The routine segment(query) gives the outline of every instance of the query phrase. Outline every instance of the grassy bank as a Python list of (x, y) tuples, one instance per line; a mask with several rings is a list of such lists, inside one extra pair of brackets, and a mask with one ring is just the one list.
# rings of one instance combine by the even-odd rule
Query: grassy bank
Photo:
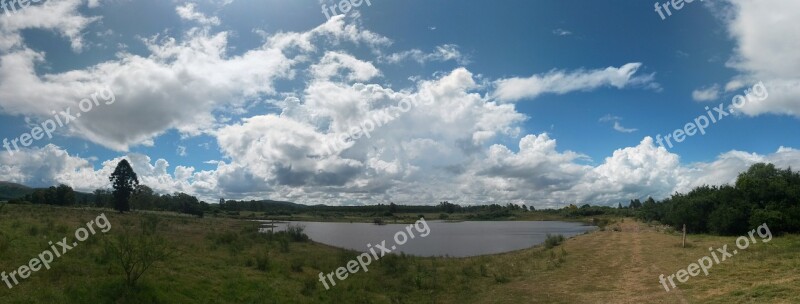
[(318, 280), (318, 272), (327, 273), (345, 265), (359, 253), (310, 242), (298, 242), (286, 237), (256, 233), (257, 223), (225, 218), (195, 218), (165, 214), (156, 215), (161, 219), (160, 233), (179, 254), (145, 273), (136, 287), (126, 287), (121, 271), (105, 251), (104, 239), (122, 233), (124, 227), (136, 225), (143, 214), (120, 215), (109, 210), (59, 208), (47, 206), (6, 206), (0, 213), (0, 271), (10, 272), (48, 248), (48, 241), (56, 242), (67, 235), (71, 240), (74, 231), (104, 211), (113, 226), (108, 233), (93, 236), (53, 262), (51, 270), (40, 270), (11, 290), (0, 285), (0, 299), (5, 303), (57, 302), (64, 303), (317, 303), (541, 303), (652, 302), (658, 303), (731, 302), (800, 302), (797, 270), (800, 265), (800, 238), (796, 236), (775, 237), (771, 242), (754, 246), (713, 268), (709, 276), (694, 277), (674, 291), (666, 292), (658, 281), (658, 274), (670, 274), (708, 254), (708, 248), (734, 244), (734, 237), (690, 236), (688, 248), (680, 248), (680, 235), (628, 219), (612, 224), (611, 228), (572, 238), (559, 245), (542, 246), (505, 254), (459, 259), (388, 256), (369, 266), (369, 272), (354, 274), (327, 291)]

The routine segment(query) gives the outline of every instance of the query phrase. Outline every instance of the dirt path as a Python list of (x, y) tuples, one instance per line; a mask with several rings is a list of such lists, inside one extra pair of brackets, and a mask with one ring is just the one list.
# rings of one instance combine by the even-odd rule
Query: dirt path
[(485, 302), (495, 302), (505, 294), (519, 296), (523, 294), (533, 303), (690, 303), (680, 290), (665, 291), (657, 279), (661, 273), (668, 275), (675, 270), (658, 269), (659, 255), (651, 253), (662, 251), (668, 246), (674, 246), (675, 238), (647, 227), (647, 226), (627, 218), (624, 222), (607, 227), (606, 231), (600, 231), (570, 239), (562, 245), (567, 254), (566, 262), (557, 268), (537, 271), (519, 281), (512, 282), (504, 286), (499, 286), (496, 295), (487, 297)]

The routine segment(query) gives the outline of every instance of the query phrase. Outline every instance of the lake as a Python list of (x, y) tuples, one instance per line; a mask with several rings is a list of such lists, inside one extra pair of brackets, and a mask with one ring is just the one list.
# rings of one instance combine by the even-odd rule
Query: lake
[[(428, 229), (422, 223), (418, 225), (420, 233), (415, 227), (410, 230), (416, 237), (397, 247), (392, 253), (404, 253), (417, 256), (440, 256), (463, 257), (502, 253), (531, 247), (543, 243), (547, 234), (560, 234), (567, 238), (595, 229), (595, 226), (586, 226), (581, 223), (553, 221), (472, 221), (460, 222), (426, 221)], [(409, 234), (406, 228), (410, 224), (395, 224), (377, 225), (369, 223), (300, 222), (276, 223), (275, 231), (283, 230), (288, 223), (305, 226), (305, 233), (314, 241), (332, 246), (364, 252), (369, 250), (367, 244), (374, 246), (385, 240), (387, 249), (396, 244), (393, 236), (400, 231)], [(429, 230), (429, 234), (425, 238), (420, 235)], [(270, 221), (261, 221), (266, 224)]]

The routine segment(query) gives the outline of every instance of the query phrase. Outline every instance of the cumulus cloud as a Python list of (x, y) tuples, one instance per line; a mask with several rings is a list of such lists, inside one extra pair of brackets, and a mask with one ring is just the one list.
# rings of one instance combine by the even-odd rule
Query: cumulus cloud
[[(173, 129), (190, 136), (210, 132), (222, 123), (214, 111), (241, 112), (249, 100), (277, 93), (273, 85), (276, 80), (293, 78), (296, 65), (305, 59), (296, 59), (305, 53), (316, 51), (315, 42), (332, 40), (336, 43), (348, 42), (371, 45), (383, 45), (389, 41), (368, 31), (359, 30), (337, 17), (309, 31), (300, 33), (278, 33), (267, 38), (264, 44), (236, 56), (227, 55), (228, 32), (211, 33), (207, 31), (189, 30), (186, 37), (180, 41), (171, 37), (152, 37), (142, 41), (151, 53), (147, 56), (125, 53), (118, 54), (119, 59), (103, 62), (83, 69), (40, 75), (36, 71), (36, 65), (46, 60), (45, 54), (24, 48), (0, 55), (0, 105), (7, 114), (31, 116), (35, 118), (46, 119), (52, 116), (52, 111), (76, 107), (79, 101), (106, 87), (110, 87), (117, 96), (116, 104), (94, 109), (63, 131), (64, 135), (80, 137), (118, 151), (126, 151), (130, 146), (151, 144), (154, 138)], [(333, 63), (352, 70), (351, 80), (363, 80), (375, 76), (378, 71), (366, 64), (356, 66), (348, 65), (357, 62), (346, 56), (333, 54), (320, 64), (331, 68)]]
[[(61, 1), (47, 1), (40, 5), (33, 5), (13, 13), (0, 14), (0, 52), (7, 52), (24, 46), (24, 42), (20, 31), (31, 29), (51, 30), (70, 40), (70, 47), (75, 51), (80, 51), (84, 48), (83, 37), (83, 32), (88, 25), (101, 19), (100, 17), (85, 17), (79, 13), (78, 9), (84, 1), (81, 0), (65, 0)], [(100, 5), (96, 0), (88, 4)]]
[[(0, 173), (6, 180), (36, 186), (46, 186), (63, 183), (82, 191), (109, 187), (108, 177), (121, 159), (128, 159), (142, 182), (160, 193), (184, 192), (194, 194), (209, 202), (221, 196), (231, 198), (283, 199), (309, 204), (325, 203), (337, 205), (389, 201), (403, 203), (429, 203), (445, 199), (460, 203), (524, 203), (538, 207), (558, 207), (566, 203), (586, 203), (614, 205), (632, 198), (665, 198), (676, 191), (685, 192), (696, 186), (733, 183), (740, 172), (757, 162), (771, 162), (782, 168), (800, 166), (800, 150), (780, 146), (775, 153), (764, 155), (733, 150), (722, 154), (713, 162), (682, 165), (678, 156), (654, 144), (650, 137), (646, 137), (636, 146), (616, 150), (599, 165), (594, 166), (586, 155), (571, 151), (559, 151), (555, 140), (546, 133), (522, 137), (517, 152), (496, 143), (478, 157), (463, 157), (445, 166), (435, 166), (453, 153), (448, 146), (429, 140), (412, 140), (399, 147), (408, 153), (402, 157), (385, 157), (398, 154), (389, 147), (367, 153), (363, 162), (344, 156), (330, 156), (322, 159), (317, 156), (303, 155), (303, 151), (315, 151), (318, 141), (326, 141), (307, 126), (290, 126), (273, 131), (282, 136), (257, 134), (288, 123), (277, 116), (254, 118), (232, 128), (219, 139), (231, 148), (224, 149), (235, 160), (231, 163), (218, 162), (215, 170), (197, 171), (192, 167), (176, 166), (173, 171), (165, 159), (154, 160), (145, 155), (132, 153), (105, 161), (96, 170), (87, 159), (73, 155), (54, 145), (28, 149), (12, 156), (7, 152), (0, 152)], [(276, 138), (275, 143), (263, 143), (267, 139)], [(294, 138), (301, 135), (303, 129), (307, 137)]]
[[(221, 196), (232, 199), (279, 199), (311, 204), (348, 204), (388, 202), (415, 204), (448, 200), (459, 203), (525, 203), (539, 207), (556, 207), (564, 203), (610, 204), (648, 196), (659, 198), (706, 183), (716, 184), (734, 181), (737, 173), (760, 160), (797, 168), (800, 156), (796, 149), (782, 147), (768, 156), (732, 150), (707, 163), (681, 164), (679, 157), (645, 137), (635, 146), (617, 149), (598, 163), (578, 151), (560, 150), (551, 134), (525, 134), (521, 124), (530, 118), (517, 110), (513, 101), (601, 88), (657, 87), (652, 74), (640, 74), (641, 62), (593, 70), (555, 70), (525, 78), (487, 79), (463, 67), (439, 72), (429, 78), (417, 77), (406, 87), (392, 87), (376, 64), (413, 60), (417, 62), (454, 61), (463, 65), (465, 58), (455, 45), (442, 45), (430, 53), (414, 50), (382, 56), (392, 40), (346, 22), (341, 15), (305, 32), (260, 33), (264, 39), (258, 47), (228, 55), (230, 32), (210, 30), (220, 20), (198, 13), (193, 3), (176, 7), (177, 15), (200, 24), (176, 37), (163, 34), (143, 39), (145, 54), (118, 53), (117, 58), (72, 71), (54, 73), (36, 72), (36, 67), (46, 61), (47, 54), (27, 48), (18, 34), (23, 28), (55, 28), (56, 21), (25, 25), (27, 21), (1, 17), (6, 46), (0, 52), (0, 105), (4, 113), (44, 120), (108, 85), (117, 97), (115, 104), (96, 108), (61, 132), (125, 153), (94, 166), (95, 159), (71, 154), (56, 145), (27, 149), (20, 153), (0, 152), (0, 175), (8, 180), (36, 186), (64, 183), (83, 191), (108, 187), (108, 176), (121, 158), (129, 160), (143, 183), (162, 193), (181, 191), (212, 201)], [(135, 145), (151, 145), (158, 136), (175, 129), (183, 136), (206, 134), (215, 138), (223, 159), (208, 161), (216, 168), (201, 171), (189, 166), (171, 166), (167, 160), (124, 151)], [(74, 47), (83, 45), (80, 38), (86, 25), (97, 20), (79, 15), (73, 1), (66, 1), (60, 17), (72, 26), (57, 29)], [(636, 131), (622, 126), (620, 117), (608, 115), (600, 119), (622, 133)], [(354, 129), (377, 118), (382, 121), (365, 135), (351, 136)], [(297, 80), (299, 88), (280, 90), (278, 82)], [(347, 52), (341, 44), (368, 48), (370, 52)], [(387, 117), (382, 113), (403, 104), (410, 106)], [(269, 108), (250, 115), (248, 108), (267, 104)], [(176, 154), (184, 155), (185, 146), (177, 146)], [(748, 63), (744, 55), (736, 64)], [(745, 76), (735, 82), (750, 83)], [(790, 80), (788, 72), (778, 75)]]
[(753, 116), (767, 113), (792, 115), (800, 118), (800, 78), (797, 73), (800, 68), (800, 52), (796, 52), (800, 46), (800, 31), (795, 30), (800, 26), (800, 2), (791, 0), (782, 0), (772, 1), (766, 6), (759, 0), (727, 0), (731, 7), (725, 11), (730, 13), (723, 17), (730, 35), (736, 43), (734, 54), (727, 64), (742, 73), (735, 81), (751, 85), (762, 80), (770, 93), (770, 97), (762, 102), (747, 104), (741, 109), (743, 113)]
[(491, 94), (499, 100), (512, 102), (524, 99), (532, 99), (544, 94), (564, 94), (575, 91), (589, 91), (605, 86), (609, 86), (621, 89), (628, 86), (643, 85), (654, 85), (654, 74), (640, 75), (635, 75), (641, 67), (642, 63), (629, 63), (619, 67), (609, 67), (604, 69), (567, 71), (554, 70), (544, 74), (523, 78), (518, 77), (502, 79), (495, 81), (496, 90)]

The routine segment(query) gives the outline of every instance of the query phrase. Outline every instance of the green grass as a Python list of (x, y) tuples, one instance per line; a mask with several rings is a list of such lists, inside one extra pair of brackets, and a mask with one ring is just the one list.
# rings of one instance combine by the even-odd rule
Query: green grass
[[(674, 303), (681, 297), (688, 302), (740, 303), (755, 302), (798, 302), (800, 291), (796, 269), (800, 269), (800, 237), (793, 235), (775, 238), (763, 246), (755, 246), (738, 255), (728, 263), (714, 267), (709, 277), (696, 277), (680, 286), (681, 293), (666, 293), (656, 280), (659, 273), (672, 273), (708, 253), (707, 247), (731, 244), (735, 237), (689, 236), (690, 248), (680, 248), (680, 235), (665, 232), (628, 219), (615, 223), (612, 228), (564, 240), (554, 237), (550, 248), (540, 246), (504, 254), (465, 258), (420, 258), (402, 255), (391, 255), (369, 265), (369, 272), (356, 272), (327, 291), (318, 280), (318, 272), (329, 273), (345, 265), (361, 253), (339, 249), (305, 240), (299, 232), (267, 234), (257, 232), (259, 223), (233, 219), (208, 217), (200, 219), (159, 212), (162, 225), (159, 232), (179, 254), (145, 273), (134, 288), (125, 286), (123, 272), (104, 251), (104, 235), (95, 235), (54, 261), (50, 270), (40, 270), (12, 289), (0, 288), (0, 301), (4, 303), (368, 303), (576, 303), (621, 302)], [(0, 211), (0, 271), (10, 272), (48, 248), (48, 241), (59, 241), (104, 212), (113, 225), (108, 234), (118, 234), (127, 226), (137, 225), (143, 214), (134, 213), (121, 215), (110, 210), (65, 208), (30, 205), (9, 205)]]

